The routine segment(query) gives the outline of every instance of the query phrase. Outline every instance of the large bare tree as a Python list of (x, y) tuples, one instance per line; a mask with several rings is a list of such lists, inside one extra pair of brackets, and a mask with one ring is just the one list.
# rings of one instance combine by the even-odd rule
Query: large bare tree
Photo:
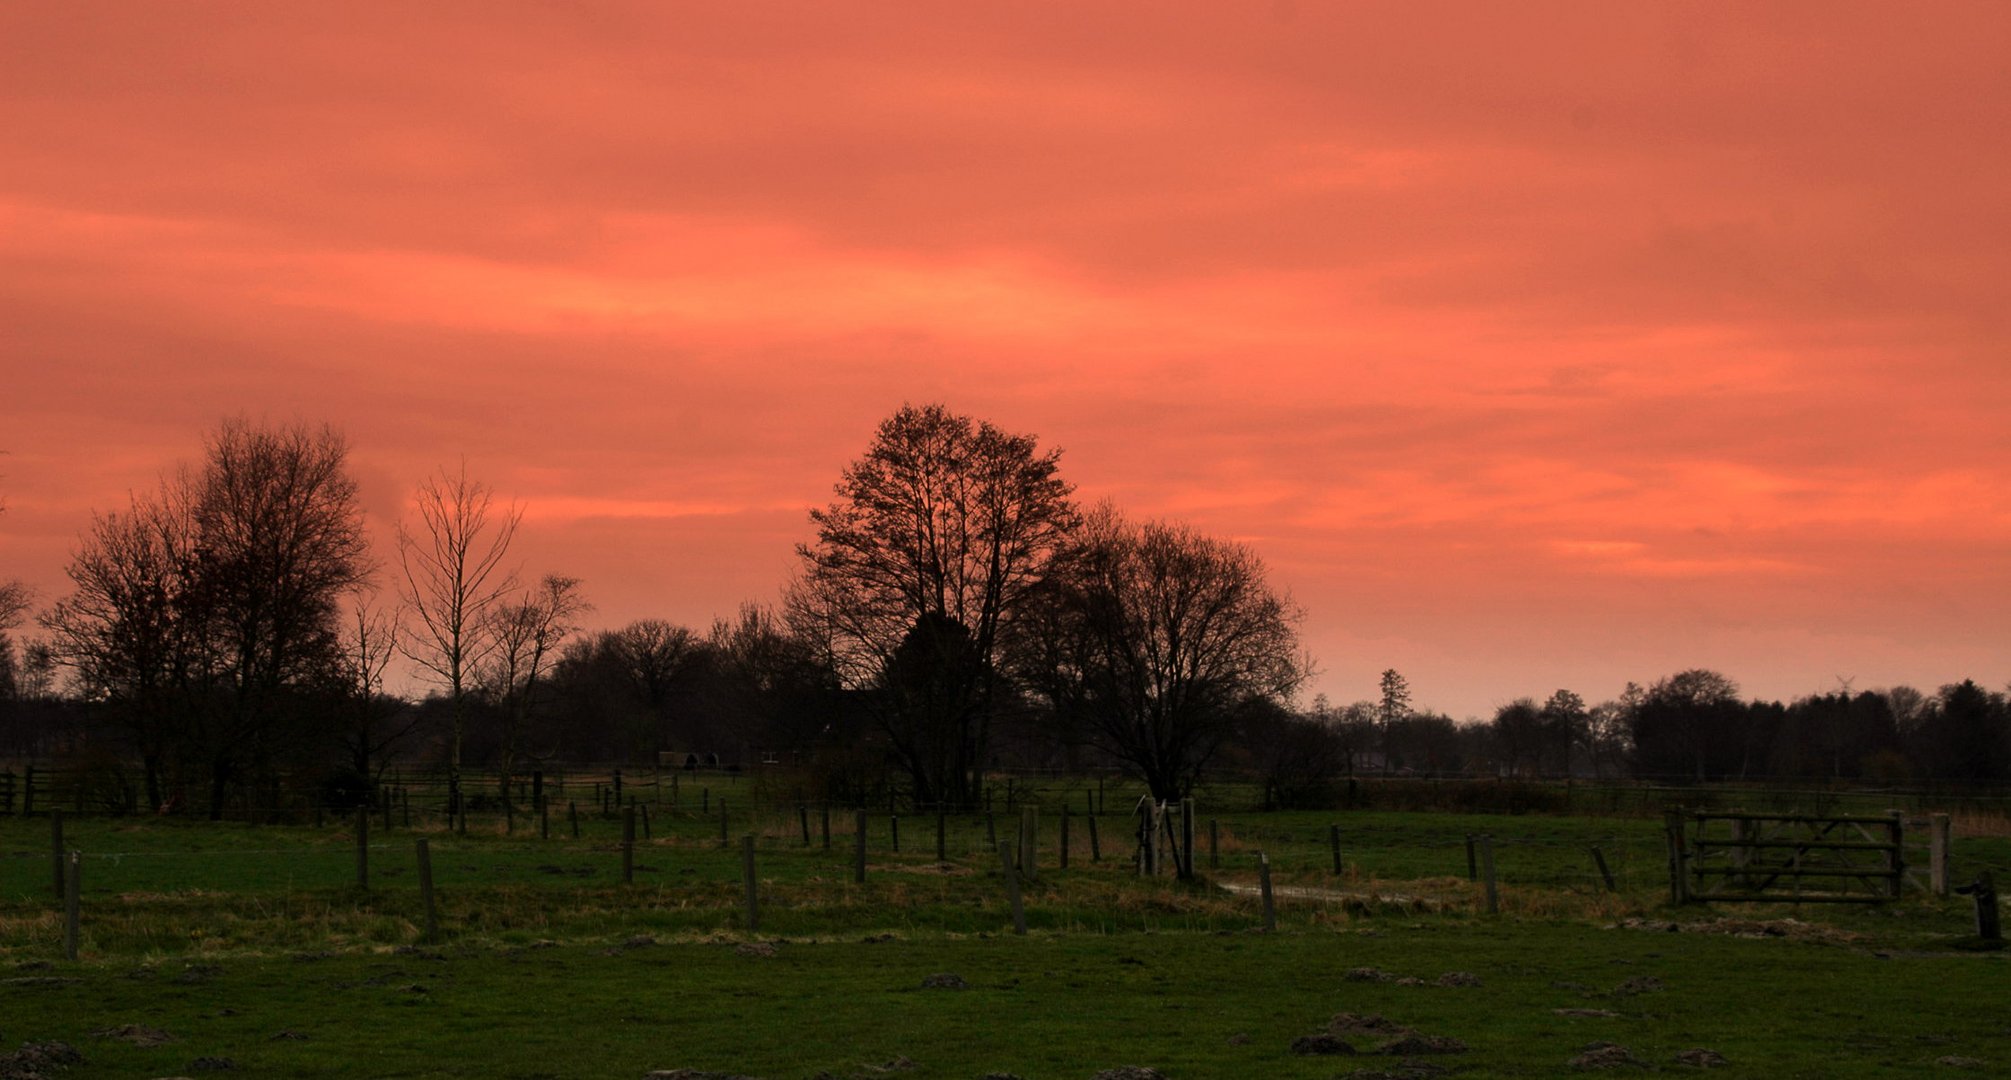
[(1072, 729), (1126, 764), (1160, 800), (1186, 795), (1200, 772), (1252, 710), (1285, 702), (1305, 678), (1310, 666), (1297, 649), (1297, 608), (1267, 585), (1263, 564), (1248, 547), (1200, 535), (1185, 526), (1159, 523), (1132, 525), (1106, 506), (1094, 512), (1062, 555), (1034, 607), (1039, 631), (1022, 636), (1018, 667)]
[(830, 506), (811, 513), (817, 541), (797, 548), (803, 571), (786, 598), (792, 627), (823, 646), (845, 686), (866, 691), (919, 802), (968, 803), (978, 790), (1000, 678), (1000, 656), (1013, 619), (1077, 519), (1069, 485), (1058, 476), (1059, 450), (1041, 451), (1030, 435), (1016, 435), (934, 406), (905, 406), (882, 423), (865, 455), (845, 468)]
[(68, 570), (76, 589), (43, 617), (60, 658), (74, 669), (85, 692), (114, 704), (134, 730), (146, 768), (149, 799), (164, 801), (163, 771), (172, 761), (181, 780), (200, 774), (208, 780), (210, 815), (221, 816), (228, 790), (277, 754), (279, 725), (299, 715), (296, 703), (324, 687), (338, 666), (342, 600), (372, 572), (355, 484), (346, 471), (347, 443), (329, 427), (270, 427), (239, 419), (225, 422), (209, 440), (201, 467), (180, 469), (154, 497), (135, 496), (127, 513), (98, 515)]
[(420, 483), (413, 498), (420, 523), (415, 531), (401, 522), (398, 532), (402, 598), (411, 623), (400, 644), (404, 653), (446, 691), (450, 704), (451, 743), (450, 784), (459, 794), (463, 746), (468, 720), (467, 698), (478, 669), (496, 648), (495, 627), (488, 614), (516, 587), (515, 571), (503, 565), (523, 513), (514, 503), (498, 510), (489, 487), (468, 477), (464, 463), (454, 474), (442, 471)]

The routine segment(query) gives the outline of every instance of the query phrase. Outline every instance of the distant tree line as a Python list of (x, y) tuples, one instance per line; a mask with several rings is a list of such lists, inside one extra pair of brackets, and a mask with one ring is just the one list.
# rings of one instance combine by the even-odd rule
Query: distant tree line
[[(1294, 699), (1313, 667), (1298, 646), (1299, 612), (1251, 549), (1171, 521), (1132, 521), (1114, 506), (1079, 507), (1054, 449), (936, 405), (904, 407), (880, 423), (863, 455), (841, 470), (831, 502), (815, 511), (778, 605), (750, 604), (702, 629), (650, 618), (590, 632), (588, 586), (560, 572), (526, 577), (510, 553), (523, 513), (459, 467), (420, 481), (396, 533), (396, 566), (373, 563), (344, 439), (332, 429), (228, 420), (205, 440), (201, 459), (91, 522), (69, 564), (71, 592), (40, 609), (21, 585), (0, 582), (0, 757), (53, 759), (86, 772), (101, 803), (218, 815), (314, 798), (338, 807), (367, 800), (389, 766), (437, 771), (470, 801), (511, 798), (510, 777), (555, 764), (590, 761), (697, 768), (797, 765), (809, 794), (838, 801), (896, 796), (926, 805), (970, 805), (991, 769), (1121, 769), (1171, 799), (1213, 774), (1256, 777), (1270, 805), (1325, 804), (1353, 777), (1399, 775), (1642, 777), (1703, 781), (1764, 777), (2011, 780), (2006, 697), (1965, 681), (1936, 692), (1835, 690), (1786, 703), (1746, 701), (1723, 674), (1687, 670), (1593, 706), (1569, 690), (1514, 701), (1469, 724), (1415, 705), (1404, 677), (1386, 670), (1374, 698), (1343, 707)], [(429, 692), (415, 701), (389, 691), (395, 670), (411, 670)], [(502, 782), (487, 791), (460, 791), (464, 766)]]

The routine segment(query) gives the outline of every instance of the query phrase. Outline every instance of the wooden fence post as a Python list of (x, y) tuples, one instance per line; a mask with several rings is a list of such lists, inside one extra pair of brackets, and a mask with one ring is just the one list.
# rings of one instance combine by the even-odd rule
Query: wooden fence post
[(23, 818), (33, 816), (36, 772), (35, 766), (31, 763), (24, 766), (23, 799), (22, 814)]
[(802, 846), (809, 847), (811, 842), (811, 836), (807, 810), (807, 805), (799, 803), (798, 807)]
[(1181, 806), (1181, 837), (1183, 877), (1188, 880), (1195, 879), (1194, 851), (1195, 843), (1195, 800), (1191, 797), (1184, 797)]
[(1066, 870), (1068, 866), (1070, 842), (1070, 830), (1071, 808), (1065, 801), (1062, 806), (1062, 815), (1060, 823), (1058, 851), (1058, 869)]
[(855, 883), (863, 884), (866, 880), (866, 852), (867, 846), (866, 823), (866, 811), (861, 809), (856, 811), (855, 824)]
[(624, 884), (633, 884), (633, 856), (635, 833), (635, 811), (633, 807), (624, 807), (621, 848), (622, 879)]
[(750, 933), (758, 931), (758, 887), (755, 864), (755, 837), (751, 834), (745, 834), (742, 841), (742, 865), (747, 923), (747, 928)]
[(1476, 882), (1478, 878), (1478, 870), (1475, 838), (1474, 834), (1465, 834), (1465, 850), (1468, 878), (1469, 882)]
[(720, 802), (719, 819), (720, 844), (722, 848), (729, 846), (729, 823), (727, 801), (723, 795)]
[(1087, 817), (1087, 821), (1092, 853), (1092, 864), (1100, 863), (1100, 846), (1098, 818), (1092, 814)]
[(1332, 872), (1337, 877), (1343, 874), (1343, 864), (1340, 839), (1340, 829), (1338, 823), (1332, 823), (1329, 828), (1329, 844), (1331, 852)]
[(356, 879), (359, 890), (368, 890), (368, 841), (369, 821), (368, 810), (359, 806), (355, 812)]
[(1487, 914), (1498, 914), (1499, 908), (1493, 846), (1491, 836), (1485, 834), (1479, 837), (1479, 846), (1482, 872), (1484, 881)]
[(54, 891), (55, 896), (60, 899), (66, 895), (66, 865), (68, 858), (64, 845), (63, 817), (65, 812), (59, 807), (53, 807), (50, 812), (52, 840), (52, 867)]
[(1905, 866), (1903, 841), (1904, 837), (1903, 813), (1899, 810), (1893, 809), (1887, 811), (1888, 823), (1887, 830), (1890, 849), (1887, 857), (1889, 877), (1888, 896), (1895, 899), (1902, 897), (1903, 891)]
[(1209, 866), (1211, 870), (1219, 869), (1219, 820), (1212, 817), (1209, 821), (1209, 845), (1208, 850)]
[(1276, 931), (1275, 904), (1272, 885), (1270, 865), (1267, 854), (1259, 851), (1258, 855), (1260, 878), (1260, 886), (1263, 914), (1263, 929), (1268, 932)]
[(1665, 839), (1670, 877), (1670, 903), (1679, 905), (1687, 902), (1689, 897), (1688, 880), (1688, 857), (1684, 832), (1684, 814), (1676, 809), (1665, 813)]
[(1930, 884), (1933, 895), (1940, 898), (1947, 898), (1950, 894), (1950, 875), (1949, 871), (1951, 828), (1949, 814), (1940, 813), (1930, 816)]
[(1602, 849), (1598, 845), (1594, 845), (1589, 848), (1591, 854), (1605, 887), (1608, 892), (1617, 892), (1617, 886), (1614, 878), (1609, 868)]
[(1001, 872), (1006, 884), (1014, 923), (1014, 934), (1025, 935), (1027, 931), (1020, 886), (1016, 869), (1012, 843), (1008, 842), (999, 843), (998, 848), (1001, 864)]
[(947, 862), (946, 833), (946, 812), (939, 803), (935, 819), (936, 830), (936, 858), (939, 864)]
[(1020, 859), (1026, 876), (1029, 882), (1038, 881), (1038, 804), (1025, 806), (1022, 811), (1022, 827), (1023, 845)]
[(581, 834), (576, 801), (568, 801), (568, 808), (571, 830), (574, 839), (579, 839)]
[(68, 871), (65, 877), (64, 902), (65, 918), (65, 953), (67, 961), (76, 962), (78, 958), (80, 931), (81, 852), (72, 851), (68, 857)]
[(431, 860), (428, 838), (421, 837), (416, 840), (417, 867), (425, 922), (424, 939), (430, 943), (438, 939), (438, 931)]

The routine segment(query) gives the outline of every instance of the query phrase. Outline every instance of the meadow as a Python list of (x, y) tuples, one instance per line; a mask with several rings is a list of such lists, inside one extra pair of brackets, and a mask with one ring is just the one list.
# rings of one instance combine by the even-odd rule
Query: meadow
[[(570, 816), (554, 815), (543, 838), (533, 817), (472, 819), (464, 835), (427, 816), (371, 820), (367, 889), (357, 887), (354, 821), (274, 825), (121, 817), (66, 819), (63, 844), (81, 853), (78, 960), (67, 960), (47, 818), (0, 817), (0, 1036), (6, 1046), (60, 1039), (83, 1055), (62, 1077), (169, 1076), (229, 1064), (251, 1076), (635, 1077), (675, 1067), (751, 1076), (1084, 1077), (1121, 1065), (1151, 1066), (1169, 1077), (1393, 1075), (1538, 1076), (1565, 1074), (1591, 1044), (1611, 1041), (1654, 1070), (1690, 1070), (1676, 1055), (1705, 1048), (1726, 1059), (1725, 1075), (1895, 1076), (1964, 1068), (2011, 1071), (2011, 1031), (1992, 998), (2004, 981), (2003, 954), (1976, 947), (1969, 901), (1914, 893), (1886, 905), (1669, 906), (1661, 822), (1653, 817), (1360, 811), (1199, 813), (1196, 882), (1137, 876), (1126, 814), (1097, 817), (1101, 859), (1092, 862), (1086, 817), (1072, 809), (1068, 868), (1059, 866), (1060, 791), (1043, 798), (1034, 871), (1020, 882), (1028, 934), (1017, 936), (994, 837), (1014, 839), (1019, 812), (946, 816), (940, 863), (933, 815), (903, 816), (895, 852), (892, 814), (867, 814), (865, 882), (856, 881), (855, 813), (833, 811), (828, 849), (818, 809), (727, 790), (726, 843), (711, 792), (704, 806), (656, 804), (630, 855), (633, 883), (622, 881), (622, 820), (583, 807), (575, 839)], [(2011, 831), (1965, 818), (1954, 849), (1954, 879), (2011, 871)], [(1483, 884), (1467, 879), (1467, 837), (1490, 836), (1500, 913), (1486, 914)], [(1374, 1054), (1400, 1029), (1458, 1040), (1464, 1052)], [(417, 878), (418, 840), (430, 851), (437, 931), (430, 936)], [(754, 836), (758, 930), (747, 930), (743, 836)], [(1270, 861), (1277, 929), (1264, 931), (1258, 853)], [(1294, 1041), (1323, 1031), (1356, 1054), (1293, 1053)], [(1380, 1031), (1334, 1020), (1341, 1013), (1385, 1018)], [(964, 989), (925, 988), (924, 979), (946, 973)], [(1598, 846), (1614, 879), (1610, 889), (1589, 854)]]

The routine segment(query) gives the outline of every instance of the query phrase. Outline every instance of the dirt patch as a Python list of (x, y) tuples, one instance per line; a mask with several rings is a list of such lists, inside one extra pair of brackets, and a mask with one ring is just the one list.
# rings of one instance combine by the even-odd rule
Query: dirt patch
[(0, 1054), (0, 1080), (39, 1080), (52, 1074), (84, 1063), (84, 1058), (73, 1046), (57, 1041), (26, 1043), (19, 1050), (9, 1054)]
[(778, 955), (777, 946), (771, 943), (761, 942), (751, 942), (735, 945), (735, 951), (738, 955), (756, 958), (772, 958)]
[(1470, 1048), (1463, 1041), (1450, 1037), (1411, 1033), (1382, 1044), (1375, 1050), (1379, 1054), (1408, 1057), (1417, 1055), (1466, 1053)]
[(1294, 1040), (1290, 1048), (1292, 1054), (1305, 1056), (1320, 1055), (1351, 1055), (1356, 1053), (1354, 1047), (1336, 1035), (1329, 1033), (1318, 1033), (1300, 1037)]
[(1412, 1029), (1376, 1014), (1360, 1015), (1344, 1012), (1335, 1015), (1329, 1022), (1327, 1028), (1329, 1032), (1339, 1035), (1371, 1035), (1394, 1037), (1411, 1034)]
[(1581, 1070), (1597, 1070), (1632, 1067), (1645, 1068), (1645, 1063), (1634, 1057), (1626, 1047), (1610, 1042), (1595, 1042), (1584, 1047), (1579, 1054), (1571, 1058), (1567, 1063), (1571, 1068)]
[(138, 1024), (126, 1024), (110, 1028), (95, 1030), (90, 1033), (93, 1038), (119, 1040), (138, 1046), (157, 1046), (176, 1041), (174, 1036), (160, 1029)]
[(1691, 1048), (1675, 1053), (1673, 1060), (1678, 1064), (1700, 1068), (1724, 1067), (1730, 1064), (1719, 1052), (1705, 1048)]

